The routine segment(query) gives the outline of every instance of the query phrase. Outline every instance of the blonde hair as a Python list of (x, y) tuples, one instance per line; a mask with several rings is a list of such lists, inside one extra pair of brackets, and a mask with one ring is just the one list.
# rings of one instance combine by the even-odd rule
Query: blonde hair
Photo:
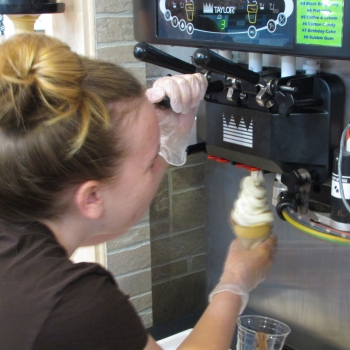
[(120, 67), (106, 62), (84, 58), (73, 52), (67, 45), (56, 39), (40, 34), (25, 33), (14, 36), (0, 45), (0, 219), (7, 222), (25, 222), (51, 218), (58, 215), (64, 210), (61, 198), (64, 190), (70, 185), (93, 179), (103, 181), (114, 177), (119, 164), (126, 153), (125, 141), (123, 137), (123, 121), (126, 113), (113, 111), (108, 106), (113, 102), (127, 104), (136, 98), (141, 98), (144, 92), (143, 88), (133, 76)]

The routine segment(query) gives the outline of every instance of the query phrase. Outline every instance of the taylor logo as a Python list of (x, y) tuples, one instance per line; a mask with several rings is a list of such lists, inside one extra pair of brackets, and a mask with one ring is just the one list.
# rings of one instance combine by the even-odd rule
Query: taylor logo
[(214, 7), (212, 3), (203, 3), (203, 13), (213, 13)]
[(203, 13), (212, 14), (212, 13), (219, 14), (234, 14), (235, 12), (236, 7), (232, 6), (215, 6), (211, 3), (203, 3)]

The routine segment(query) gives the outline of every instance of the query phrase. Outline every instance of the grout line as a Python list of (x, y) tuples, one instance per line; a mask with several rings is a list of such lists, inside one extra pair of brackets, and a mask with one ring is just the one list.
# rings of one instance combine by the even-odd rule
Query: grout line
[(134, 45), (136, 44), (136, 41), (113, 41), (111, 42), (98, 42), (96, 47), (98, 51), (98, 49), (101, 49), (111, 47), (118, 47)]
[(130, 230), (134, 229), (135, 228), (141, 228), (148, 227), (150, 226), (149, 222), (149, 218), (145, 219), (144, 221), (140, 221), (129, 229)]
[(197, 270), (193, 271), (190, 271), (186, 273), (179, 274), (175, 276), (172, 276), (155, 281), (152, 281), (152, 286), (160, 285), (160, 284), (172, 281), (183, 277), (191, 275), (195, 273), (207, 271), (206, 270), (205, 268), (202, 269)]
[(205, 187), (204, 183), (203, 185), (188, 187), (184, 189), (173, 190), (173, 194), (178, 194), (187, 192), (203, 188), (205, 188)]
[(152, 264), (152, 268), (159, 268), (164, 267), (173, 263), (180, 262), (180, 261), (189, 259), (197, 257), (202, 255), (206, 255), (206, 252), (204, 251), (201, 253), (191, 254), (180, 257), (172, 260), (165, 263), (159, 264)]
[(136, 298), (138, 298), (149, 295), (152, 295), (152, 291), (147, 291), (149, 292), (145, 292), (138, 294), (134, 295), (131, 297), (130, 298), (131, 301)]
[(146, 240), (145, 240), (135, 243), (112, 250), (107, 251), (107, 257), (114, 254), (127, 251), (134, 250), (141, 247), (145, 246), (150, 245), (150, 241), (148, 239)]
[(128, 277), (133, 276), (141, 272), (146, 272), (151, 271), (151, 267), (146, 267), (148, 268), (144, 268), (130, 272), (123, 274), (118, 275), (114, 275), (114, 277), (115, 279)]
[(188, 271), (193, 271), (192, 268), (192, 262), (193, 258), (194, 257), (190, 256), (186, 258), (187, 267)]
[(172, 171), (177, 169), (186, 168), (202, 165), (205, 165), (205, 162), (203, 161), (198, 161), (196, 162), (195, 162), (187, 164), (187, 163), (181, 166), (181, 168), (174, 166), (173, 165), (170, 169), (170, 171)]
[(153, 313), (153, 309), (152, 308), (148, 308), (146, 309), (138, 312), (138, 313), (140, 316), (152, 314)]
[(188, 233), (192, 231), (199, 230), (197, 229), (205, 228), (205, 225), (199, 225), (201, 226), (196, 226), (189, 229), (187, 229), (175, 232), (170, 232), (158, 235), (157, 236), (153, 238), (151, 237), (150, 241), (153, 242), (159, 240), (176, 236), (184, 233)]
[(124, 12), (114, 13), (96, 13), (96, 19), (105, 18), (123, 18), (128, 17), (126, 18), (131, 18), (133, 17), (133, 13), (129, 11), (122, 11)]

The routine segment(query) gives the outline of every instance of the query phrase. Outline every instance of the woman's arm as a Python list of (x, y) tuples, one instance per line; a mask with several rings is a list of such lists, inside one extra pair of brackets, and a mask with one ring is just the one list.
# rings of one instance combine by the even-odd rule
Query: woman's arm
[(236, 325), (236, 321), (246, 302), (248, 293), (266, 278), (271, 266), (274, 253), (274, 248), (276, 244), (276, 236), (271, 237), (253, 249), (248, 251), (243, 249), (240, 241), (235, 239), (230, 248), (221, 279), (216, 290), (220, 291), (212, 295), (212, 300), (201, 318), (190, 334), (180, 346), (179, 350), (191, 349), (210, 350), (228, 350), (231, 344)]
[[(193, 330), (180, 346), (179, 349), (185, 349), (216, 350), (223, 349), (228, 350), (231, 344), (235, 327), (236, 320), (239, 314), (242, 302), (240, 296), (230, 293), (220, 293), (220, 295), (215, 296), (210, 304)], [(145, 349), (146, 350), (160, 350), (161, 348), (150, 335), (149, 340)]]
[[(248, 293), (264, 280), (271, 266), (274, 253), (274, 248), (276, 244), (276, 237), (272, 236), (252, 250), (246, 251), (238, 240), (234, 240), (230, 248), (222, 276), (218, 285), (217, 292), (212, 295), (212, 299), (204, 313), (190, 334), (178, 348), (180, 350), (198, 349), (199, 350), (228, 350), (231, 344), (236, 325), (236, 321), (247, 300)], [(158, 350), (161, 348), (150, 338), (149, 343), (145, 349), (148, 350)]]
[(196, 325), (193, 330), (178, 349), (185, 350), (185, 349), (216, 350), (228, 350), (230, 347), (234, 333), (236, 323), (242, 303), (240, 296), (228, 292), (224, 292), (215, 296)]
[(145, 350), (160, 350), (162, 349), (155, 341), (151, 336), (149, 336), (147, 345), (146, 346), (144, 349)]

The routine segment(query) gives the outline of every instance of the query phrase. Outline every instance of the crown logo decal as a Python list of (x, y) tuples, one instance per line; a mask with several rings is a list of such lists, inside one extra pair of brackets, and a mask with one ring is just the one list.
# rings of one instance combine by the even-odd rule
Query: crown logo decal
[(214, 8), (213, 3), (203, 3), (203, 13), (213, 13)]

